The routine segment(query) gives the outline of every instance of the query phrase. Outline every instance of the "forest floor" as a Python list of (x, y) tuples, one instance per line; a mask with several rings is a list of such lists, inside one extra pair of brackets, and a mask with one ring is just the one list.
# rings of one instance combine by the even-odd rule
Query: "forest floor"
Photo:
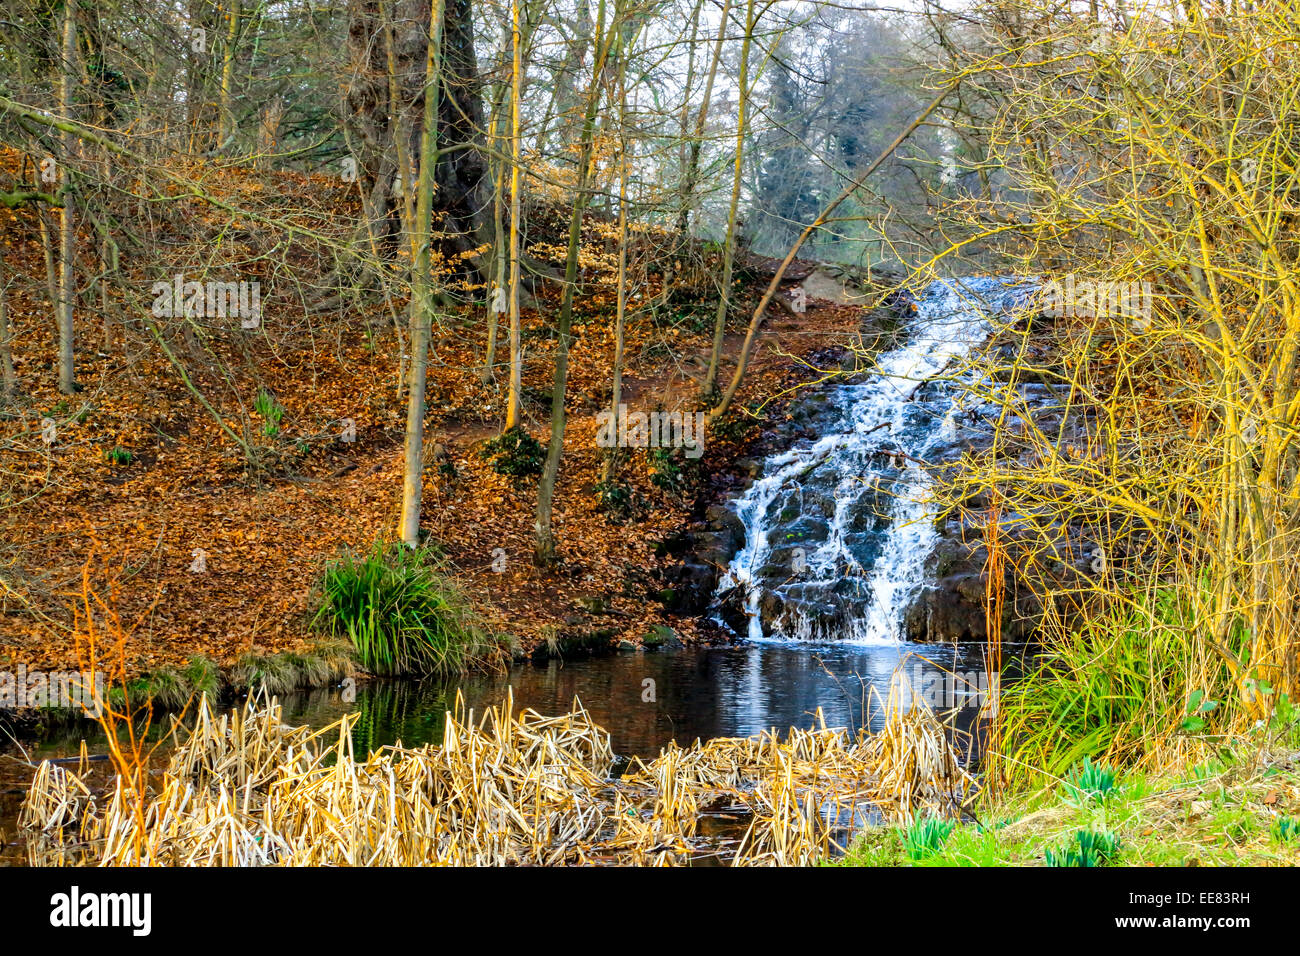
[[(55, 389), (55, 337), (37, 215), (21, 208), (0, 210), (0, 227), (20, 394), (0, 413), (0, 667), (70, 668), (78, 664), (77, 617), (84, 577), (123, 621), (127, 672), (142, 675), (202, 654), (227, 667), (243, 655), (277, 653), (309, 643), (313, 592), (327, 561), (394, 535), (400, 503), (405, 402), (397, 387), (398, 336), (389, 311), (312, 313), (280, 285), (262, 289), (264, 324), (251, 333), (210, 318), (174, 332), (168, 341), (196, 387), (221, 413), (225, 424), (255, 445), (262, 467), (250, 471), (245, 455), (191, 391), (126, 303), (114, 302), (113, 341), (107, 341), (97, 289), (85, 289), (77, 307), (77, 394), (63, 396)], [(567, 404), (570, 413), (554, 513), (560, 565), (545, 573), (532, 565), (535, 485), (520, 488), (492, 470), (479, 449), (501, 426), (505, 389), (479, 377), (486, 345), (486, 309), (479, 303), (444, 317), (434, 337), (429, 383), (423, 529), (490, 628), (525, 651), (557, 629), (597, 623), (634, 642), (656, 623), (675, 628), (685, 641), (698, 636), (694, 619), (674, 617), (655, 597), (663, 561), (655, 545), (688, 521), (699, 498), (779, 408), (779, 401), (734, 429), (734, 441), (707, 440), (692, 480), (666, 489), (653, 482), (644, 450), (626, 456), (620, 477), (644, 503), (633, 520), (618, 525), (600, 510), (595, 492), (603, 451), (595, 445), (596, 416), (608, 401), (613, 355), (613, 288), (594, 269), (589, 294), (579, 296)], [(709, 354), (712, 304), (705, 302), (667, 314), (634, 307), (627, 334), (624, 402), (647, 411), (698, 408), (698, 381)], [(736, 405), (751, 408), (824, 373), (802, 359), (855, 340), (865, 309), (811, 299), (804, 314), (772, 308)], [(559, 291), (547, 287), (523, 316), (525, 427), (546, 442), (554, 340), (547, 333)], [(725, 354), (734, 357), (761, 277), (744, 271)], [(305, 202), (340, 186), (329, 181), (281, 179), (276, 188), (302, 190)], [(227, 188), (254, 203), (263, 185), (233, 175)], [(278, 423), (253, 409), (259, 390), (273, 396)], [(161, 277), (140, 268), (142, 290)], [(355, 441), (341, 439), (347, 419), (355, 423)], [(42, 431), (45, 418), (55, 421), (53, 442)]]

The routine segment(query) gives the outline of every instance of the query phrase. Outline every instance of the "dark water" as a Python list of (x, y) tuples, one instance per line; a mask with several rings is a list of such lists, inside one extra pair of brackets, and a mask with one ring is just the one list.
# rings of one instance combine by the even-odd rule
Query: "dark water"
[[(686, 746), (697, 738), (748, 736), (773, 728), (812, 727), (819, 706), (829, 727), (878, 726), (882, 718), (879, 698), (869, 692), (887, 693), (892, 674), (900, 667), (914, 684), (920, 674), (937, 681), (954, 668), (965, 677), (982, 667), (978, 659), (943, 648), (909, 646), (751, 644), (736, 647), (681, 649), (515, 667), (506, 675), (471, 678), (450, 686), (433, 682), (382, 682), (358, 685), (356, 703), (348, 705), (335, 688), (298, 696), (285, 703), (286, 721), (321, 726), (354, 709), (361, 713), (353, 735), (359, 753), (400, 739), (407, 744), (440, 742), (444, 713), (452, 707), (458, 688), (468, 706), (478, 710), (501, 701), (510, 687), (517, 705), (548, 715), (567, 712), (576, 696), (611, 736), (616, 754), (653, 756), (672, 739)], [(955, 714), (957, 726), (968, 729), (977, 707), (959, 707)]]

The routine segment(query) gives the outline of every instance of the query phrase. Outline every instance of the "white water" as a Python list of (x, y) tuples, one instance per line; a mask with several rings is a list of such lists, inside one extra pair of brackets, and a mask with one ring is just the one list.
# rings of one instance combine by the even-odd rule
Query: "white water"
[[(921, 297), (904, 345), (879, 357), (875, 371), (861, 384), (840, 386), (833, 395), (841, 411), (838, 427), (813, 442), (797, 446), (765, 461), (763, 474), (732, 504), (745, 527), (745, 542), (719, 583), (719, 595), (736, 586), (743, 593), (749, 638), (756, 640), (836, 639), (860, 643), (893, 643), (898, 640), (904, 612), (925, 584), (925, 565), (938, 537), (929, 492), (932, 481), (924, 465), (928, 450), (955, 437), (957, 409), (947, 388), (923, 403), (916, 394), (927, 382), (958, 373), (962, 360), (987, 339), (998, 315), (1014, 307), (1015, 289), (1008, 279), (978, 278), (933, 282)], [(769, 539), (779, 531), (777, 517), (795, 510), (806, 514), (805, 491), (815, 486), (834, 495), (825, 541), (808, 543), (788, 576), (774, 578), (760, 573), (786, 543)], [(850, 544), (851, 531), (873, 516), (872, 509), (883, 492), (889, 518), (873, 560), (863, 560), (864, 547)], [(759, 611), (765, 590), (779, 596), (786, 606), (766, 632)], [(902, 451), (890, 461), (887, 452)]]

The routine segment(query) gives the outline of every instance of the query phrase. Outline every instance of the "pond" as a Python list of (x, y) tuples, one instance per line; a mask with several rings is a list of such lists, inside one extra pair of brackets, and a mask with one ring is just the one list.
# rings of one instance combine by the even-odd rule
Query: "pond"
[[(961, 750), (973, 760), (972, 740), (986, 689), (980, 645), (942, 647), (887, 643), (872, 644), (755, 642), (723, 647), (692, 647), (516, 665), (504, 674), (474, 675), (455, 681), (375, 681), (356, 684), (354, 701), (346, 688), (331, 688), (291, 695), (282, 701), (285, 722), (323, 728), (349, 711), (360, 714), (352, 734), (358, 755), (400, 740), (408, 746), (440, 741), (444, 717), (460, 693), (466, 706), (479, 712), (513, 694), (516, 704), (549, 715), (567, 712), (576, 696), (611, 737), (613, 749), (622, 757), (652, 757), (672, 739), (687, 746), (697, 738), (753, 735), (765, 730), (815, 726), (818, 707), (829, 727), (878, 727), (883, 699), (896, 672), (937, 711), (950, 711)], [(96, 725), (80, 724), (51, 733), (40, 741), (9, 742), (0, 749), (0, 863), (19, 864), (25, 860), (16, 825), (18, 810), (35, 762), (78, 755), (83, 736), (92, 755), (106, 752)], [(168, 721), (157, 720), (156, 733)]]

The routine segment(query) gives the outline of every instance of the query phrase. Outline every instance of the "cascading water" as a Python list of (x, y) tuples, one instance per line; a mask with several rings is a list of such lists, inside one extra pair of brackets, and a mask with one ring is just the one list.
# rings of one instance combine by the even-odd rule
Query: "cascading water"
[(875, 370), (862, 382), (833, 389), (834, 414), (817, 440), (800, 444), (765, 461), (763, 473), (732, 505), (744, 526), (745, 542), (720, 580), (717, 599), (743, 608), (751, 640), (844, 640), (862, 643), (896, 642), (905, 610), (924, 585), (925, 564), (936, 540), (926, 460), (931, 451), (956, 438), (956, 389), (949, 383), (957, 365), (988, 338), (997, 315), (1013, 310), (1022, 300), (1024, 285), (1014, 280), (984, 277), (934, 282), (921, 296), (904, 345), (879, 357)]

